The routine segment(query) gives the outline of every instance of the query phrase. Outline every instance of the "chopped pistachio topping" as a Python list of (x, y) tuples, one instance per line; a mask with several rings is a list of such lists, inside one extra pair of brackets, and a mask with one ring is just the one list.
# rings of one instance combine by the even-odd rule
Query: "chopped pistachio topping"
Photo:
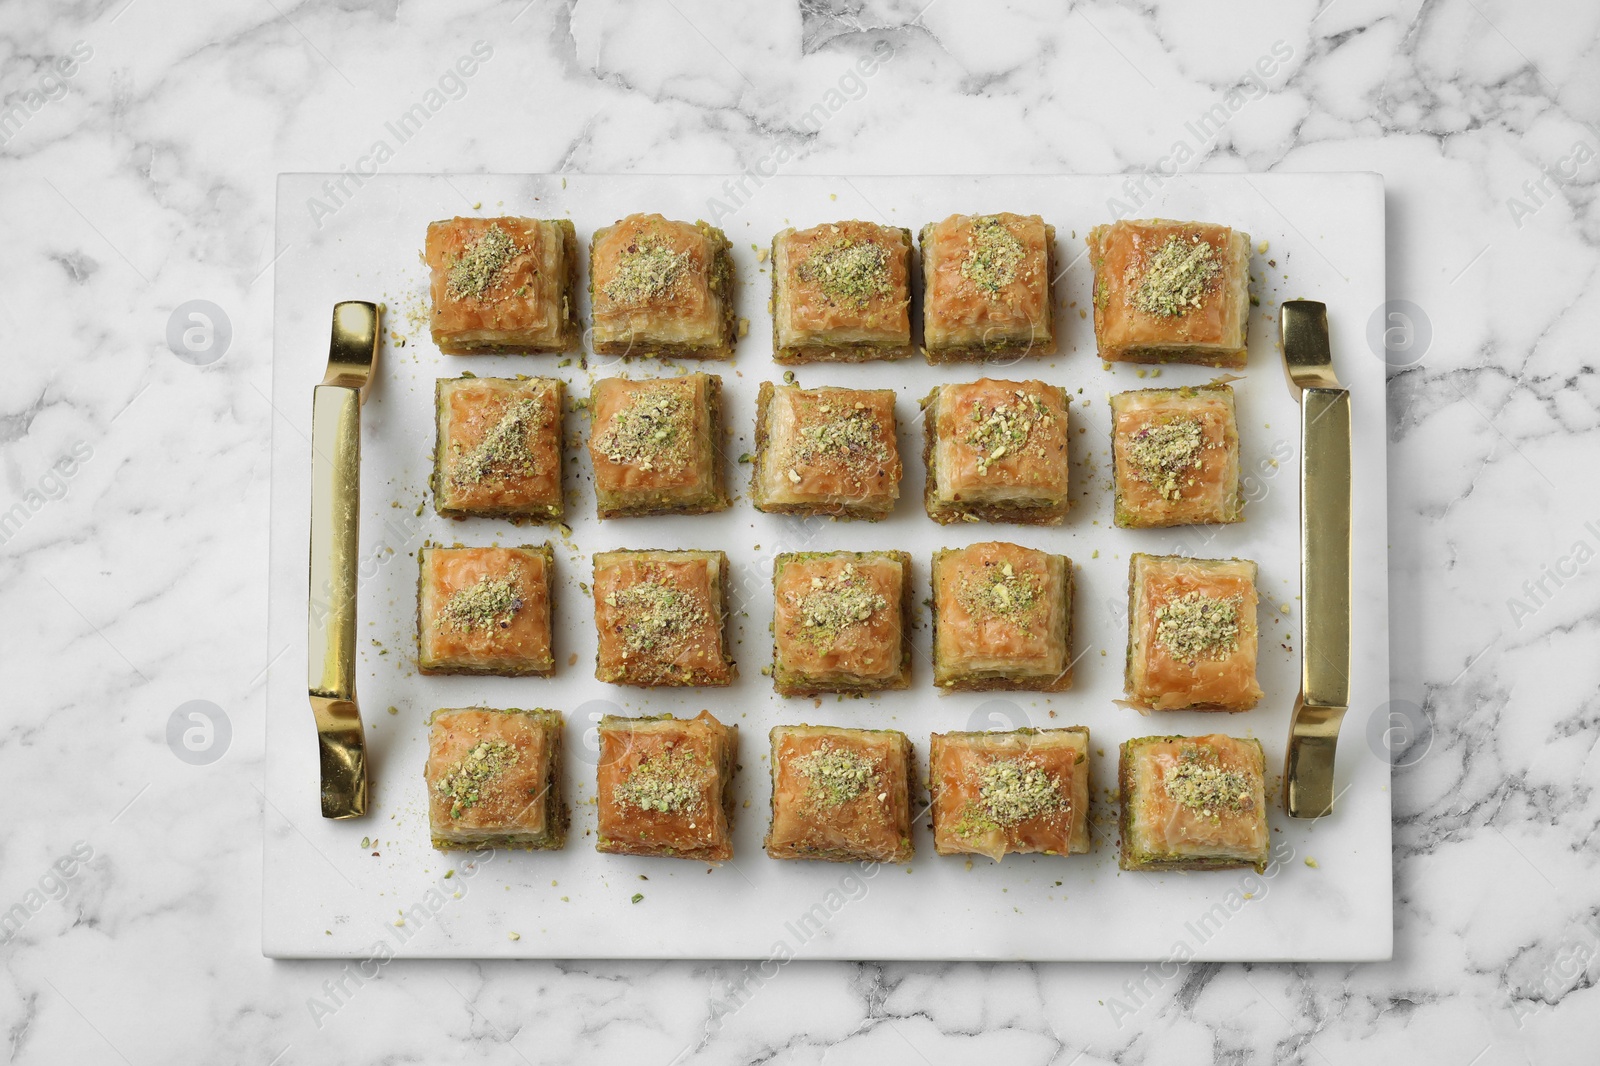
[(1212, 245), (1195, 235), (1185, 239), (1175, 235), (1170, 237), (1148, 260), (1134, 296), (1134, 303), (1139, 310), (1148, 314), (1172, 317), (1181, 315), (1200, 306), (1203, 297), (1222, 270)]
[(1026, 628), (1028, 616), (1038, 604), (1042, 593), (1042, 585), (1037, 576), (1030, 574), (1018, 574), (1011, 563), (985, 562), (983, 574), (969, 577), (962, 583), (958, 598), (970, 613), (1004, 618)]
[(980, 476), (987, 476), (991, 465), (1008, 456), (1016, 456), (1026, 452), (1035, 429), (1051, 426), (1055, 416), (1039, 397), (1021, 390), (1014, 390), (1013, 398), (998, 404), (974, 404), (968, 420), (973, 423), (962, 441), (977, 452), (977, 468)]
[(702, 805), (704, 762), (686, 747), (675, 746), (659, 752), (648, 754), (614, 790), (615, 802), (628, 806), (665, 813), (675, 813), (697, 809)]
[(1176, 500), (1181, 497), (1186, 474), (1200, 462), (1204, 444), (1203, 427), (1195, 418), (1179, 418), (1164, 423), (1143, 427), (1127, 439), (1126, 452), (1136, 475), (1165, 499)]
[(536, 473), (535, 456), (530, 446), (532, 434), (545, 423), (547, 416), (546, 405), (538, 399), (524, 398), (509, 405), (480, 443), (456, 460), (451, 479), (458, 485), (475, 484), (492, 475), (503, 477)]
[(468, 298), (481, 299), (498, 283), (504, 270), (519, 253), (520, 249), (512, 239), (497, 223), (465, 247), (461, 255), (450, 266), (447, 285), (449, 294), (456, 299)]
[(1025, 257), (1025, 248), (997, 216), (985, 216), (973, 220), (969, 250), (960, 268), (962, 275), (979, 288), (993, 295), (999, 292), (1014, 280)]
[(1225, 770), (1204, 760), (1197, 749), (1187, 749), (1179, 762), (1166, 768), (1164, 775), (1164, 784), (1167, 794), (1182, 807), (1206, 817), (1219, 817), (1222, 811), (1248, 811), (1254, 807), (1253, 783), (1247, 775), (1235, 770)]
[(604, 292), (613, 302), (624, 305), (636, 305), (665, 295), (673, 290), (688, 268), (691, 256), (687, 251), (677, 251), (655, 238), (644, 238), (631, 245), (620, 256), (613, 276), (604, 286)]
[(818, 748), (796, 760), (794, 765), (808, 784), (807, 798), (824, 807), (837, 807), (865, 793), (872, 785), (876, 771), (872, 761), (852, 750), (833, 747), (829, 742), (823, 741)]
[(827, 646), (834, 643), (843, 631), (868, 621), (873, 613), (888, 606), (885, 598), (877, 593), (866, 577), (848, 562), (841, 571), (830, 579), (813, 576), (809, 588), (798, 597), (802, 626), (801, 635), (815, 644)]
[(1240, 632), (1239, 616), (1241, 601), (1238, 597), (1222, 599), (1207, 596), (1199, 591), (1191, 591), (1160, 606), (1155, 610), (1157, 642), (1166, 648), (1174, 659), (1192, 664), (1201, 659), (1222, 659), (1237, 649)]
[(519, 590), (520, 572), (513, 570), (510, 574), (502, 576), (486, 575), (473, 585), (459, 589), (451, 595), (441, 611), (441, 618), (445, 625), (458, 632), (485, 631), (507, 628), (516, 612), (523, 607), (524, 601)]
[(466, 755), (447, 770), (435, 784), (435, 791), (451, 800), (450, 817), (459, 818), (465, 810), (472, 808), (482, 801), (485, 788), (494, 778), (519, 761), (520, 755), (516, 748), (501, 739), (479, 741)]
[(676, 468), (686, 464), (694, 415), (680, 389), (666, 383), (640, 388), (617, 412), (595, 442), (597, 448), (613, 463), (635, 465), (646, 471)]
[(888, 294), (891, 289), (887, 249), (874, 242), (844, 237), (819, 244), (798, 267), (798, 276), (802, 281), (814, 284), (832, 301), (863, 306), (875, 297)]
[(847, 465), (886, 463), (890, 457), (878, 413), (860, 401), (848, 406), (844, 402), (823, 400), (815, 410), (822, 418), (814, 419), (809, 412), (799, 429), (798, 438), (787, 450), (784, 465), (789, 467), (790, 481), (800, 481), (798, 473), (791, 468), (796, 464), (811, 465), (830, 459)]
[(1013, 826), (1047, 813), (1069, 807), (1069, 802), (1062, 794), (1058, 780), (1038, 766), (1016, 759), (1001, 759), (987, 765), (979, 772), (980, 800), (987, 813), (1001, 826)]
[(677, 587), (654, 579), (649, 579), (624, 589), (608, 593), (605, 599), (606, 604), (620, 612), (623, 617), (621, 631), (627, 655), (656, 653), (679, 644), (694, 630), (709, 621), (709, 615), (700, 603)]

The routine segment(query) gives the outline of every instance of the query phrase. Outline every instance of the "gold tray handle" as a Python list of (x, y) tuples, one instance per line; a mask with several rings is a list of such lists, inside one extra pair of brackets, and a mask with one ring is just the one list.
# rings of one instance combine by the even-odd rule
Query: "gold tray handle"
[(368, 801), (368, 772), (362, 723), (355, 690), (360, 494), (360, 406), (372, 377), (379, 337), (379, 311), (374, 303), (351, 301), (334, 306), (328, 368), (323, 383), (314, 388), (312, 427), (312, 486), (310, 546), (308, 676), (309, 695), (318, 733), (322, 816), (337, 819), (365, 815)]
[(1302, 679), (1292, 716), (1284, 779), (1284, 803), (1287, 813), (1296, 818), (1317, 818), (1332, 812), (1335, 796), (1334, 777), (1337, 736), (1349, 703), (1350, 643), (1351, 481), (1350, 396), (1339, 384), (1332, 368), (1325, 304), (1312, 301), (1289, 301), (1282, 305), (1280, 320), (1285, 361), (1291, 384), (1302, 405), (1300, 506), (1302, 610)]

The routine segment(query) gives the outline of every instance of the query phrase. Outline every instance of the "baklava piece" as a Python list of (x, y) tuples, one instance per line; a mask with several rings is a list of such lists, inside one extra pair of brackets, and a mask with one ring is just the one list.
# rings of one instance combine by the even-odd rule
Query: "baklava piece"
[(828, 387), (805, 390), (795, 385), (775, 386), (768, 382), (760, 386), (757, 415), (757, 443), (750, 496), (757, 509), (765, 512), (878, 520), (890, 514), (898, 498), (902, 467), (899, 455), (894, 390), (858, 390)]
[(551, 588), (555, 554), (548, 543), (540, 546), (473, 548), (449, 548), (426, 546), (419, 551), (418, 632), (418, 670), (424, 674), (475, 674), (509, 676), (548, 676), (554, 673)]
[(602, 717), (598, 727), (599, 755), (597, 776), (598, 852), (693, 859), (711, 862), (727, 861), (733, 854), (731, 831), (734, 808), (731, 781), (735, 766), (737, 726), (725, 726), (705, 711), (693, 719), (677, 719), (669, 714), (651, 718)]
[(932, 573), (934, 629), (934, 683), (945, 690), (999, 690), (1063, 691), (1071, 687), (1071, 623), (1073, 580), (1071, 562), (1066, 557), (1003, 542), (986, 542), (959, 549), (941, 549), (934, 554)]
[(1195, 737), (1163, 736), (1130, 739), (1121, 745), (1119, 767), (1121, 802), (1121, 849), (1119, 863), (1124, 870), (1196, 870), (1252, 867), (1263, 873), (1269, 860), (1270, 840), (1266, 812), (1263, 749), (1258, 741), (1219, 735)]
[(737, 326), (734, 302), (734, 269), (730, 245), (722, 231), (703, 222), (670, 221), (658, 214), (634, 214), (595, 232), (589, 252), (594, 352), (605, 355), (724, 359), (733, 357)]
[(1010, 358), (1052, 354), (1056, 348), (1053, 317), (1054, 229), (1037, 216), (1002, 213), (983, 216), (953, 215), (943, 221), (925, 226), (919, 236), (924, 284), (923, 307), (924, 352), (929, 363)]
[(429, 753), (425, 769), (432, 846), (442, 850), (492, 847), (555, 850), (565, 846), (569, 814), (561, 794), (562, 715), (557, 710), (498, 710), (475, 707), (437, 710), (430, 719)]
[(911, 834), (910, 783), (912, 775), (912, 747), (906, 735), (896, 731), (796, 725), (771, 729), (772, 811), (764, 847), (773, 859), (807, 859), (840, 862), (909, 863), (915, 854)]
[(1070, 510), (1068, 449), (1069, 401), (1063, 388), (1038, 381), (1005, 381), (984, 378), (973, 383), (937, 386), (924, 401), (925, 510), (930, 517), (943, 524), (979, 520), (1023, 524), (1059, 524)]
[(1042, 729), (1025, 728), (1009, 732), (956, 732), (930, 736), (930, 782), (935, 849), (941, 855), (982, 854), (998, 862), (1007, 854), (1065, 855), (1090, 851), (1088, 733), (1085, 727)]
[(853, 362), (908, 357), (912, 351), (910, 319), (911, 236), (909, 230), (858, 221), (845, 221), (798, 231), (787, 229), (774, 236), (772, 248), (774, 360), (782, 365), (831, 360)]
[(1093, 316), (1099, 355), (1104, 361), (1177, 362), (1223, 367), (1244, 367), (1247, 359), (1250, 235), (1221, 225), (1156, 219), (1123, 221), (1095, 227), (1086, 238), (1093, 272)]
[(1111, 396), (1115, 509), (1115, 525), (1124, 528), (1149, 528), (1205, 523), (1230, 523), (1242, 520), (1239, 447), (1233, 390), (1225, 384), (1173, 389), (1151, 389), (1126, 392)]
[(432, 482), (438, 514), (453, 517), (496, 517), (518, 522), (559, 520), (563, 513), (562, 480), (562, 429), (564, 386), (560, 380), (540, 378), (466, 378), (440, 379), (436, 385), (437, 431)]
[(431, 335), (440, 350), (448, 354), (564, 352), (577, 347), (580, 338), (576, 294), (578, 252), (573, 224), (567, 220), (542, 220), (516, 217), (484, 218), (457, 218), (429, 223), (423, 256), (430, 270)]
[(774, 687), (783, 696), (812, 696), (822, 693), (860, 693), (909, 687), (912, 652), (908, 620), (912, 595), (909, 554), (899, 551), (796, 553), (778, 555), (774, 564)]
[(1256, 564), (1246, 559), (1214, 560), (1136, 553), (1130, 557), (1129, 632), (1124, 686), (1129, 700), (1140, 708), (1158, 710), (1187, 709), (1241, 711), (1254, 707), (1262, 695), (1256, 675), (1258, 641)]
[(721, 377), (698, 372), (675, 378), (633, 381), (622, 378), (605, 378), (594, 383), (590, 399), (592, 420), (589, 444), (600, 519), (669, 514), (703, 514), (728, 508), (721, 443)]
[(688, 551), (620, 550), (595, 554), (593, 589), (598, 646), (596, 678), (604, 682), (645, 687), (672, 686), (726, 686), (737, 676), (727, 647), (725, 586), (728, 563), (723, 552)]

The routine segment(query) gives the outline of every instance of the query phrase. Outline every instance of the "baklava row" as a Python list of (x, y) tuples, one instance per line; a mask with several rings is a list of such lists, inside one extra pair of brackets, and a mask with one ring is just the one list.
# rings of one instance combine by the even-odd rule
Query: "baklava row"
[[(921, 228), (919, 273), (913, 265), (913, 234), (904, 228), (850, 219), (776, 234), (771, 249), (772, 357), (780, 364), (901, 359), (920, 348), (929, 362), (1005, 360), (1052, 354), (1057, 350), (1055, 230), (1038, 216), (1006, 213), (952, 216)], [(1100, 356), (1108, 360), (1244, 366), (1249, 306), (1250, 235), (1218, 224), (1153, 219), (1120, 221), (1096, 227), (1086, 237), (1093, 277), (1094, 327)], [(570, 220), (458, 217), (429, 224), (423, 253), (430, 273), (432, 339), (450, 354), (564, 352), (579, 348), (577, 238)], [(704, 222), (670, 221), (659, 214), (633, 214), (595, 232), (588, 248), (593, 351), (601, 355), (731, 359), (739, 333), (731, 243), (722, 231)], [(921, 289), (920, 339), (913, 331), (912, 304)]]

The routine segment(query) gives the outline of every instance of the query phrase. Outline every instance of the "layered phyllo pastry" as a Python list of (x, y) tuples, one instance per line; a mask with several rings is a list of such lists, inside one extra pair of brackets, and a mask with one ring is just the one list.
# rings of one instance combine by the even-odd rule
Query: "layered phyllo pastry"
[(1054, 229), (1036, 215), (999, 214), (979, 216), (956, 215), (924, 227), (919, 235), (924, 286), (923, 305), (924, 351), (929, 362), (994, 359), (1050, 354), (1055, 351), (1052, 288), (1054, 274)]
[(441, 378), (436, 385), (437, 431), (432, 482), (438, 514), (455, 517), (499, 517), (517, 522), (558, 520), (562, 515), (562, 429), (564, 386), (560, 380), (543, 378)]
[(423, 255), (430, 271), (431, 335), (441, 351), (452, 354), (561, 352), (575, 348), (579, 341), (576, 290), (578, 252), (573, 224), (568, 220), (542, 220), (516, 217), (484, 218), (457, 218), (429, 223)]
[(763, 512), (878, 520), (891, 513), (898, 498), (902, 469), (898, 449), (894, 390), (861, 390), (827, 387), (811, 389), (762, 383), (758, 397), (756, 449), (751, 491), (753, 505)]
[(924, 401), (925, 508), (930, 518), (945, 524), (979, 520), (1028, 524), (1059, 524), (1069, 511), (1068, 399), (1063, 388), (1038, 381), (1004, 381), (984, 378), (974, 383), (937, 386)]
[(774, 562), (774, 660), (772, 674), (776, 690), (784, 696), (812, 696), (823, 692), (860, 693), (909, 687), (911, 666), (910, 607), (912, 596), (909, 555), (901, 551), (780, 554)]
[(737, 676), (728, 648), (725, 588), (728, 568), (726, 556), (720, 551), (623, 550), (595, 553), (593, 591), (598, 642), (596, 676), (600, 681), (635, 686), (726, 686)]
[(999, 862), (1006, 854), (1029, 853), (1064, 855), (1090, 851), (1088, 731), (1084, 726), (1041, 730), (1026, 728), (1008, 732), (959, 732), (931, 735), (929, 776), (935, 848), (939, 854), (982, 854)]
[(1262, 694), (1255, 675), (1258, 643), (1256, 564), (1246, 559), (1215, 560), (1136, 553), (1130, 558), (1129, 631), (1125, 676), (1126, 695), (1136, 707), (1155, 710), (1204, 709), (1243, 711), (1255, 706)]
[(590, 399), (591, 421), (590, 447), (599, 518), (670, 514), (701, 514), (725, 509), (729, 505), (720, 445), (722, 416), (720, 376), (694, 373), (675, 378), (632, 381), (622, 378), (605, 378), (594, 383)]
[(667, 715), (649, 718), (603, 717), (598, 726), (599, 745), (597, 779), (598, 852), (719, 861), (733, 857), (731, 830), (734, 807), (731, 781), (735, 766), (737, 726), (725, 726), (704, 710), (696, 718), (683, 720)]
[(910, 785), (912, 774), (912, 747), (905, 734), (891, 730), (873, 730), (797, 725), (771, 729), (772, 812), (764, 847), (771, 858), (903, 863), (912, 860)]
[(846, 221), (817, 226), (803, 231), (787, 229), (774, 236), (772, 248), (774, 360), (779, 363), (897, 359), (911, 355), (910, 299), (911, 237), (909, 230), (859, 221)]
[(430, 718), (429, 752), (425, 770), (432, 846), (439, 849), (520, 848), (540, 850), (559, 849), (565, 846), (569, 814), (561, 794), (562, 715), (554, 710), (491, 709), (475, 707), (437, 710)]
[(658, 214), (634, 214), (595, 232), (590, 249), (590, 285), (593, 325), (592, 345), (597, 354), (721, 359), (733, 356), (737, 328), (731, 247), (722, 231), (704, 222), (670, 221)]
[(1246, 364), (1249, 292), (1250, 235), (1218, 224), (1157, 220), (1126, 220), (1095, 227), (1086, 238), (1093, 272), (1093, 318), (1100, 357), (1107, 361), (1180, 362), (1223, 367), (1241, 367)]
[(1073, 577), (1069, 558), (1001, 541), (936, 551), (932, 567), (934, 631), (934, 684), (946, 690), (1004, 690), (1062, 691), (1071, 687), (1071, 620)]
[(1121, 744), (1119, 767), (1121, 802), (1121, 868), (1128, 870), (1202, 870), (1253, 866), (1259, 873), (1267, 867), (1270, 849), (1265, 797), (1263, 749), (1258, 741), (1217, 735), (1194, 737), (1163, 736), (1132, 739)]
[(549, 543), (537, 546), (472, 548), (423, 547), (419, 552), (418, 629), (418, 670), (424, 674), (478, 674), (507, 676), (552, 675), (555, 667), (552, 645), (552, 576), (555, 556)]
[(1115, 525), (1127, 529), (1241, 521), (1243, 516), (1240, 486), (1240, 453), (1233, 391), (1226, 383), (1207, 386), (1129, 391), (1111, 396), (1115, 509)]

